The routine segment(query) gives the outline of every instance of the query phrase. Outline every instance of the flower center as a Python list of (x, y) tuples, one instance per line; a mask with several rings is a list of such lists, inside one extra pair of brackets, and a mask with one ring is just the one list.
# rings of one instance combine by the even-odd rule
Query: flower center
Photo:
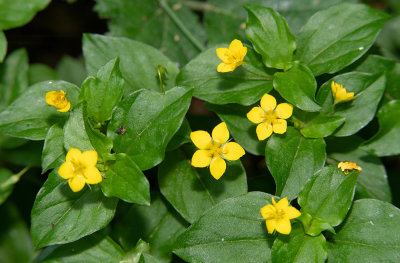
[(282, 209), (278, 209), (280, 210), (276, 210), (276, 219), (280, 219), (284, 217), (285, 215), (285, 211)]
[(278, 118), (276, 112), (275, 114), (274, 110), (268, 110), (270, 111), (265, 111), (264, 116), (263, 115), (264, 120), (268, 123), (272, 123), (273, 121), (274, 120)]
[(84, 174), (85, 168), (86, 170), (86, 165), (85, 165), (78, 161), (72, 161), (72, 164), (73, 168), (72, 168), (75, 175), (76, 176), (78, 176), (86, 178)]
[(210, 156), (214, 158), (217, 157), (219, 157), (222, 153), (223, 155), (223, 150), (221, 146), (221, 143), (215, 142), (213, 142), (210, 148)]

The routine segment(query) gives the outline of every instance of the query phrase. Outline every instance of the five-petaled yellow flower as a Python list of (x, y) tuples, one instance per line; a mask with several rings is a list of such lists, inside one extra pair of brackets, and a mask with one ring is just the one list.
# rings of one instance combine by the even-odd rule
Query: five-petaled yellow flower
[(243, 60), (247, 52), (247, 47), (244, 47), (241, 41), (234, 39), (230, 44), (229, 48), (220, 48), (216, 49), (217, 56), (223, 61), (223, 62), (218, 65), (217, 70), (219, 72), (229, 72), (234, 70), (239, 66), (243, 64)]
[(272, 96), (268, 94), (264, 94), (262, 98), (260, 103), (262, 107), (253, 107), (247, 114), (247, 118), (252, 122), (258, 125), (256, 129), (257, 136), (259, 140), (263, 140), (269, 137), (273, 132), (275, 133), (282, 134), (286, 132), (287, 128), (287, 124), (286, 119), (292, 116), (293, 110), (293, 106), (287, 103), (282, 103), (276, 106), (276, 99)]
[(356, 165), (356, 163), (347, 161), (346, 162), (342, 162), (338, 163), (338, 165), (337, 167), (341, 169), (345, 174), (348, 174), (348, 171), (351, 170), (355, 170), (362, 171), (362, 168)]
[(335, 104), (341, 102), (349, 101), (353, 99), (354, 97), (354, 92), (346, 92), (346, 89), (341, 85), (332, 81), (331, 84), (331, 88)]
[(86, 151), (82, 153), (81, 151), (75, 148), (71, 148), (68, 152), (66, 156), (66, 162), (61, 165), (58, 171), (59, 175), (64, 179), (68, 179), (68, 183), (73, 192), (78, 192), (84, 187), (85, 183), (92, 184), (97, 184), (102, 181), (102, 177), (100, 172), (95, 166), (97, 162), (98, 156), (97, 151)]
[(245, 154), (244, 150), (238, 143), (232, 142), (228, 142), (229, 136), (229, 132), (224, 121), (215, 127), (212, 132), (212, 138), (209, 133), (201, 130), (193, 132), (190, 135), (192, 141), (199, 149), (193, 154), (191, 164), (195, 167), (205, 167), (210, 166), (211, 175), (218, 180), (224, 173), (226, 169), (226, 164), (224, 159), (229, 160), (237, 160)]
[(66, 112), (70, 109), (71, 105), (70, 102), (68, 102), (66, 95), (66, 93), (62, 90), (59, 91), (61, 92), (53, 91), (47, 92), (46, 95), (45, 99), (48, 104), (58, 109), (59, 112)]
[(291, 231), (291, 226), (290, 219), (298, 218), (301, 214), (295, 207), (289, 206), (288, 201), (286, 197), (281, 199), (277, 204), (272, 196), (272, 204), (267, 205), (261, 208), (261, 214), (266, 220), (266, 225), (268, 233), (272, 234), (275, 230), (282, 234), (289, 234)]

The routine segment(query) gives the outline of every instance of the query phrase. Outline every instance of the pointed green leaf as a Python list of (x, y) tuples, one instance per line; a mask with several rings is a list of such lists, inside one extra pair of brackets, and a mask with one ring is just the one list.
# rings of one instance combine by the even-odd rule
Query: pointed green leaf
[(96, 231), (106, 226), (113, 219), (118, 199), (104, 197), (99, 187), (95, 185), (85, 188), (79, 192), (75, 193), (70, 189), (66, 181), (60, 177), (53, 171), (37, 195), (31, 214), (31, 234), (35, 248), (39, 248), (50, 245), (66, 243), (75, 241)]
[(288, 127), (287, 131), (284, 135), (275, 134), (268, 140), (265, 153), (267, 166), (275, 180), (276, 184), (276, 195), (286, 197), (291, 200), (297, 197), (309, 178), (311, 178), (313, 174), (324, 166), (326, 156), (325, 149), (325, 143), (323, 139), (314, 139), (304, 138), (298, 131), (291, 127)]
[(175, 134), (170, 141), (167, 146), (167, 151), (171, 151), (175, 150), (185, 143), (191, 142), (190, 136), (191, 130), (190, 125), (187, 119), (185, 118), (182, 123), (181, 127), (179, 129)]
[(248, 13), (248, 19), (246, 27), (246, 36), (252, 43), (256, 52), (262, 55), (263, 63), (268, 67), (283, 69), (289, 69), (293, 53), (296, 48), (296, 41), (289, 28), (285, 20), (281, 15), (271, 8), (259, 6), (253, 6), (249, 5), (245, 7)]
[(66, 153), (64, 147), (64, 134), (62, 125), (59, 123), (57, 123), (50, 127), (50, 128), (45, 139), (42, 155), (42, 173), (43, 173), (50, 169), (58, 167), (62, 164), (65, 160)]
[(159, 167), (158, 174), (158, 180), (161, 192), (180, 214), (188, 221), (193, 222), (208, 209), (225, 199), (230, 197), (237, 196), (247, 193), (247, 184), (245, 171), (240, 161), (232, 162), (228, 162), (225, 174), (219, 180), (215, 180), (211, 175), (208, 168), (195, 168), (191, 166), (189, 160), (191, 156), (185, 156), (185, 153), (181, 151), (176, 151), (170, 153)]
[(374, 9), (366, 5), (353, 3), (342, 3), (318, 12), (310, 18), (298, 34), (296, 58), (309, 67), (315, 76), (325, 73), (334, 73), (349, 65), (362, 56), (373, 44), (382, 26), (389, 20), (390, 16), (387, 14)]
[(310, 138), (321, 138), (329, 136), (343, 124), (345, 120), (345, 118), (340, 116), (331, 116), (322, 114), (318, 114), (318, 115), (313, 118), (312, 118), (307, 122), (304, 125), (300, 130), (301, 134), (305, 137)]

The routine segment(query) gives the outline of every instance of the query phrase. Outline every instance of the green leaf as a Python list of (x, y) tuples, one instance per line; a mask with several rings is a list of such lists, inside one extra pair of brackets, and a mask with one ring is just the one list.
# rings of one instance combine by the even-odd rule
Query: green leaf
[(19, 147), (11, 149), (0, 149), (0, 159), (4, 162), (9, 162), (7, 163), (23, 166), (30, 166), (41, 167), (41, 155), (43, 147), (43, 141), (29, 141)]
[(87, 76), (88, 75), (84, 65), (83, 59), (79, 58), (74, 58), (67, 55), (64, 55), (59, 62), (56, 67), (56, 72), (60, 79), (73, 83), (79, 86), (81, 86), (82, 83)]
[[(266, 93), (272, 90), (272, 76), (267, 73), (258, 54), (251, 48), (247, 46), (247, 54), (244, 59), (245, 65), (236, 68), (233, 72), (223, 73), (216, 72), (218, 64), (222, 62), (216, 54), (216, 47), (212, 47), (203, 52), (191, 61), (182, 69), (177, 78), (177, 84), (182, 86), (195, 87), (193, 96), (214, 104), (237, 103), (247, 105), (251, 104), (259, 100)], [(227, 47), (227, 45), (220, 45), (217, 47)]]
[(266, 141), (259, 141), (256, 134), (256, 125), (248, 120), (246, 116), (251, 109), (255, 105), (249, 106), (244, 106), (236, 104), (220, 105), (210, 104), (206, 104), (206, 107), (210, 110), (216, 113), (220, 119), (226, 123), (229, 131), (236, 142), (240, 144), (246, 151), (251, 153), (255, 155), (264, 155), (265, 151), (265, 147)]
[[(357, 72), (352, 72), (336, 76), (332, 79), (323, 84), (319, 90), (317, 97), (318, 102), (322, 105), (324, 111), (331, 115), (344, 117), (346, 119), (344, 124), (335, 132), (334, 136), (348, 136), (354, 134), (368, 124), (373, 118), (385, 89), (385, 75), (373, 75)], [(354, 92), (355, 98), (352, 100), (347, 102), (336, 104), (333, 109), (333, 98), (331, 90), (331, 82), (333, 81), (344, 86), (347, 92)]]
[[(204, 29), (198, 20), (197, 15), (190, 11), (182, 2), (174, 0), (169, 0), (167, 4), (173, 11), (176, 17), (172, 18), (166, 11), (164, 6), (160, 5), (160, 1), (152, 0), (153, 1), (130, 0), (126, 0), (118, 2), (106, 0), (98, 0), (95, 9), (99, 14), (101, 18), (109, 19), (108, 26), (111, 35), (127, 37), (146, 43), (155, 47), (164, 53), (173, 60), (178, 62), (180, 65), (184, 65), (199, 52), (199, 47), (186, 36), (185, 29), (194, 34), (195, 38), (202, 44), (206, 41)], [(177, 24), (174, 18), (179, 20), (182, 24)]]
[(1, 30), (0, 32), (0, 62), (3, 62), (5, 56), (7, 51), (7, 40), (4, 33)]
[(276, 184), (276, 195), (286, 197), (290, 200), (295, 199), (308, 180), (313, 174), (324, 166), (326, 156), (325, 149), (325, 143), (323, 139), (314, 139), (304, 138), (298, 131), (291, 127), (289, 127), (284, 135), (275, 134), (267, 141), (265, 154), (267, 166), (275, 180)]
[(295, 63), (291, 69), (285, 72), (279, 72), (275, 73), (273, 83), (274, 88), (278, 91), (281, 96), (286, 100), (297, 107), (305, 111), (317, 111), (321, 108), (315, 101), (315, 95), (317, 87), (316, 81), (312, 73), (306, 66), (301, 64)]
[(250, 262), (254, 263), (259, 262), (270, 262), (270, 256), (273, 236), (267, 234), (265, 222), (260, 213), (260, 209), (264, 206), (271, 203), (271, 195), (259, 192), (252, 192), (245, 195), (228, 199), (223, 201), (207, 211), (202, 217), (195, 222), (179, 237), (175, 246), (174, 253), (183, 259), (189, 262)]
[(45, 139), (42, 155), (42, 173), (43, 173), (50, 169), (58, 167), (64, 162), (66, 155), (64, 147), (64, 134), (62, 125), (59, 123), (57, 123), (50, 127), (50, 128)]
[(190, 125), (187, 119), (185, 118), (182, 123), (181, 127), (179, 129), (175, 134), (170, 141), (167, 146), (167, 151), (171, 151), (175, 150), (181, 146), (186, 143), (191, 142), (190, 136), (191, 130)]
[(373, 44), (381, 28), (389, 19), (389, 15), (362, 4), (348, 3), (342, 3), (318, 12), (310, 18), (298, 34), (296, 58), (309, 67), (315, 76), (325, 73), (334, 73), (349, 65), (362, 56)]
[(143, 253), (148, 252), (150, 249), (150, 245), (142, 240), (143, 239), (139, 239), (139, 240), (137, 243), (135, 248), (127, 252), (121, 262), (125, 263), (138, 263)]
[(58, 112), (56, 108), (50, 106), (46, 103), (45, 98), (46, 93), (50, 91), (57, 91), (64, 90), (67, 94), (67, 98), (70, 102), (72, 106), (76, 105), (78, 98), (79, 89), (74, 85), (70, 83), (62, 81), (48, 81), (36, 84), (32, 86), (4, 110), (0, 114), (0, 132), (7, 135), (34, 140), (41, 140), (45, 139), (49, 128), (58, 121), (67, 117), (69, 113), (64, 113)]
[(290, 68), (290, 64), (294, 50), (296, 49), (296, 41), (289, 28), (284, 18), (274, 10), (270, 8), (259, 6), (245, 6), (248, 13), (248, 19), (246, 27), (246, 36), (252, 43), (256, 52), (262, 55), (263, 63), (268, 67), (282, 69), (286, 69)]
[(391, 192), (384, 165), (379, 158), (369, 154), (361, 149), (356, 149), (351, 151), (345, 152), (335, 152), (329, 154), (329, 158), (333, 158), (339, 161), (350, 161), (355, 163), (362, 168), (360, 175), (357, 181), (356, 194), (355, 199), (367, 198), (371, 198), (378, 199), (384, 201), (391, 202)]
[[(169, 90), (164, 94), (149, 90), (143, 90), (133, 93), (125, 99), (119, 104), (114, 112), (112, 120), (109, 125), (107, 135), (114, 141), (114, 151), (118, 153), (125, 153), (135, 161), (143, 171), (151, 168), (158, 164), (163, 160), (166, 148), (173, 135), (178, 131), (182, 123), (191, 101), (192, 89), (188, 89), (181, 87), (176, 87)], [(118, 134), (114, 132), (122, 126), (126, 129), (126, 134)]]
[(396, 155), (400, 153), (400, 120), (398, 117), (400, 113), (400, 100), (394, 100), (387, 103), (378, 111), (377, 115), (379, 123), (379, 130), (377, 134), (376, 134), (360, 148), (364, 150), (378, 156), (387, 156)]
[(142, 43), (125, 38), (110, 37), (98, 35), (84, 34), (83, 39), (83, 51), (87, 70), (90, 75), (94, 75), (100, 68), (112, 59), (120, 57), (120, 70), (122, 75), (126, 82), (125, 95), (140, 89), (145, 89), (157, 91), (162, 91), (157, 76), (157, 66), (161, 65), (167, 69), (167, 73), (168, 78), (166, 82), (166, 90), (171, 89), (175, 84), (175, 79), (178, 72), (177, 66), (159, 51), (152, 47)]
[(331, 116), (322, 114), (318, 114), (303, 125), (300, 131), (303, 136), (309, 138), (321, 138), (329, 136), (343, 124), (345, 120), (345, 118), (340, 116)]
[(117, 235), (119, 241), (126, 250), (131, 249), (135, 246), (139, 239), (142, 239), (150, 244), (150, 254), (157, 257), (164, 262), (170, 262), (171, 260), (172, 249), (176, 239), (183, 231), (187, 227), (187, 223), (175, 212), (173, 208), (169, 206), (167, 202), (162, 199), (160, 195), (156, 193), (152, 193), (152, 201), (150, 206), (133, 205), (120, 223), (116, 225), (114, 233)]
[(99, 187), (95, 185), (93, 186), (84, 188), (82, 191), (75, 193), (70, 189), (66, 181), (59, 177), (55, 171), (52, 171), (47, 180), (39, 192), (34, 203), (31, 214), (31, 234), (35, 248), (39, 248), (50, 245), (66, 243), (75, 241), (96, 231), (106, 226), (113, 219), (118, 199), (104, 197)]
[(2, 110), (27, 90), (28, 86), (28, 57), (27, 53), (25, 49), (20, 49), (15, 51), (9, 55), (4, 63), (0, 65), (0, 110)]
[(163, 261), (161, 261), (157, 258), (148, 254), (144, 253), (143, 253), (140, 258), (139, 263), (160, 263)]
[(111, 164), (108, 168), (105, 173), (106, 177), (103, 181), (101, 185), (102, 190), (105, 195), (109, 197), (117, 197), (127, 202), (137, 203), (139, 204), (150, 205), (150, 188), (149, 183), (147, 179), (135, 162), (132, 161), (129, 157), (124, 154), (116, 154), (116, 161)]
[(315, 237), (311, 236), (305, 234), (303, 229), (300, 224), (294, 224), (290, 235), (279, 235), (275, 241), (272, 247), (271, 256), (272, 262), (277, 263), (283, 263), (290, 262), (294, 263), (307, 262), (324, 263), (327, 257), (326, 241), (323, 235), (321, 234)]
[(220, 202), (228, 198), (241, 195), (247, 193), (247, 182), (245, 170), (239, 161), (235, 162), (228, 162), (225, 174), (219, 180), (215, 180), (211, 175), (208, 168), (200, 168), (196, 169), (191, 166), (187, 156), (181, 151), (175, 151), (168, 155), (164, 161), (160, 166), (158, 170), (158, 180), (161, 192), (164, 196), (187, 221), (193, 222), (208, 209)]
[(333, 236), (332, 241), (327, 243), (328, 249), (328, 262), (356, 262), (361, 259), (367, 263), (372, 263), (385, 261), (388, 262), (400, 262), (400, 251), (398, 248), (400, 245), (400, 226), (398, 223), (400, 219), (400, 212), (398, 208), (388, 203), (377, 200), (369, 199), (355, 201), (347, 219), (337, 234)]
[(80, 262), (93, 263), (103, 262), (112, 263), (118, 263), (123, 259), (124, 252), (118, 244), (113, 241), (110, 237), (97, 233), (86, 237), (72, 243), (56, 247), (55, 249), (40, 262), (45, 263), (55, 262), (70, 263)]
[(0, 204), (4, 203), (8, 197), (12, 192), (14, 184), (10, 180), (12, 179), (13, 173), (9, 170), (5, 168), (0, 167)]
[(58, 80), (60, 79), (55, 71), (50, 67), (44, 64), (39, 63), (36, 63), (29, 65), (28, 74), (28, 81), (29, 85), (32, 85), (43, 81), (50, 80)]
[(102, 67), (101, 67), (97, 73), (97, 77), (88, 77), (82, 85), (82, 94), (87, 102), (87, 111), (88, 117), (93, 119), (94, 122), (100, 124), (111, 119), (113, 109), (121, 99), (124, 91), (125, 82), (119, 69), (119, 58), (117, 58), (112, 60)]
[(0, 2), (0, 30), (8, 29), (18, 27), (23, 25), (29, 22), (35, 15), (39, 11), (45, 8), (51, 0), (40, 0), (22, 1), (4, 0)]
[(310, 214), (314, 218), (319, 218), (333, 226), (339, 225), (345, 217), (352, 203), (354, 195), (356, 182), (359, 174), (359, 171), (354, 171), (347, 174), (343, 172), (338, 168), (334, 166), (328, 166), (319, 171), (309, 180), (300, 193), (298, 198), (298, 202), (301, 207), (301, 212)]

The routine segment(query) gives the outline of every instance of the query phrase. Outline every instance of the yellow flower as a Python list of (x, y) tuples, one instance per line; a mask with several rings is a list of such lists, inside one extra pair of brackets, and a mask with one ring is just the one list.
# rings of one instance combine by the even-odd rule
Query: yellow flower
[(287, 103), (282, 103), (276, 106), (276, 99), (272, 96), (268, 94), (264, 94), (262, 98), (260, 103), (262, 107), (253, 107), (247, 114), (247, 118), (252, 122), (258, 125), (256, 129), (257, 136), (259, 140), (263, 140), (269, 137), (273, 132), (278, 134), (282, 134), (286, 132), (287, 128), (287, 124), (286, 120), (292, 115), (293, 110), (293, 106)]
[(332, 93), (334, 98), (334, 102), (336, 105), (336, 103), (348, 101), (353, 99), (354, 97), (354, 92), (346, 92), (346, 89), (341, 85), (332, 81), (331, 86)]
[(356, 169), (354, 170), (362, 171), (362, 168), (356, 165), (356, 163), (347, 161), (346, 162), (342, 162), (338, 163), (338, 168), (339, 168), (346, 174), (348, 174), (348, 171), (351, 170)]
[(71, 105), (68, 101), (66, 97), (66, 93), (62, 90), (59, 91), (61, 92), (53, 91), (47, 92), (46, 95), (45, 99), (48, 104), (58, 109), (59, 112), (66, 112), (70, 109)]
[(97, 184), (102, 181), (102, 177), (100, 172), (95, 166), (97, 162), (98, 155), (96, 151), (86, 151), (82, 153), (81, 151), (75, 148), (71, 148), (68, 152), (66, 156), (66, 162), (61, 165), (58, 171), (59, 175), (63, 178), (68, 180), (69, 185), (73, 192), (78, 192), (84, 187), (85, 183), (92, 184)]
[(215, 127), (212, 132), (212, 138), (209, 133), (201, 130), (193, 132), (190, 135), (191, 139), (195, 145), (199, 149), (193, 154), (191, 162), (192, 166), (201, 168), (210, 166), (211, 175), (218, 180), (224, 173), (226, 169), (226, 164), (224, 159), (229, 160), (237, 160), (245, 154), (244, 150), (238, 143), (232, 142), (227, 142), (229, 138), (229, 132), (224, 121)]
[(289, 234), (291, 231), (291, 226), (290, 219), (298, 218), (301, 214), (297, 209), (293, 207), (288, 205), (288, 201), (286, 197), (281, 199), (277, 204), (272, 196), (272, 204), (267, 205), (261, 208), (261, 214), (266, 220), (266, 225), (267, 229), (270, 234), (274, 232), (274, 230), (282, 234)]
[(236, 39), (231, 42), (229, 48), (220, 48), (216, 49), (217, 56), (223, 61), (223, 62), (218, 65), (217, 70), (219, 72), (229, 72), (234, 70), (239, 66), (243, 64), (243, 60), (247, 52), (247, 47), (244, 47), (241, 41), (240, 41)]

